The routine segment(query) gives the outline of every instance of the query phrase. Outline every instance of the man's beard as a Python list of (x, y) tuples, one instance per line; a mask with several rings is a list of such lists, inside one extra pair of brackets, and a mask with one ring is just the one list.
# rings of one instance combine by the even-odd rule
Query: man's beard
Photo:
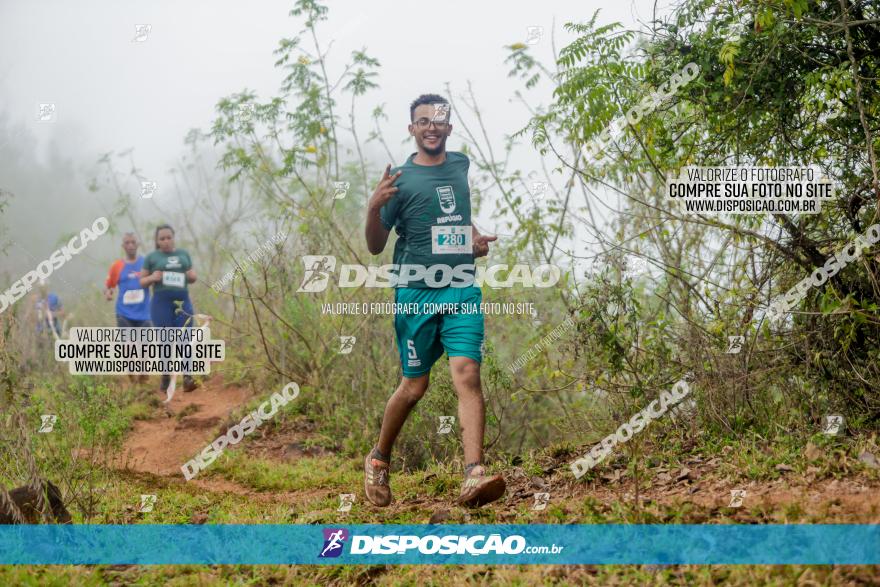
[(436, 156), (442, 154), (445, 150), (445, 144), (446, 140), (445, 137), (437, 144), (439, 145), (435, 148), (430, 148), (426, 146), (423, 141), (421, 146), (424, 151), (428, 154), (432, 156)]

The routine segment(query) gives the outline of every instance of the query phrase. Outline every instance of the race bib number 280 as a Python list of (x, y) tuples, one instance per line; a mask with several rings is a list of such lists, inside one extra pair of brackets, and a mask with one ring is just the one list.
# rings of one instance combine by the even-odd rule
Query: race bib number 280
[(432, 226), (432, 254), (470, 254), (472, 251), (472, 230), (471, 226)]
[(185, 274), (178, 272), (163, 271), (162, 276), (162, 284), (166, 286), (183, 288), (185, 285)]

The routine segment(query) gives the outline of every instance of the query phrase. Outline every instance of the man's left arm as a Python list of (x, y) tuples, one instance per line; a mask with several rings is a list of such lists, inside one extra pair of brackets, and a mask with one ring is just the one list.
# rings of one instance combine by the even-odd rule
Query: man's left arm
[(497, 236), (489, 236), (481, 235), (475, 226), (472, 227), (473, 256), (476, 258), (487, 256), (489, 252), (489, 244), (487, 243), (497, 240)]
[[(489, 252), (489, 247), (488, 243), (497, 240), (497, 236), (487, 236), (481, 235), (476, 226), (472, 224), (472, 231), (473, 255), (475, 259), (480, 257), (487, 256)], [(470, 159), (465, 156), (466, 165), (464, 171), (466, 178), (469, 170)], [(470, 192), (468, 192), (468, 196), (470, 199)]]

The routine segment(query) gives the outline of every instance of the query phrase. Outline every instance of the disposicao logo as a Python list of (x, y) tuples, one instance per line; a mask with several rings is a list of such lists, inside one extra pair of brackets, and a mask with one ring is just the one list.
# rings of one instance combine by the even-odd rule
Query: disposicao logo
[(327, 558), (338, 557), (342, 554), (344, 543), (349, 538), (349, 533), (347, 529), (323, 528), (324, 542), (319, 558)]
[[(480, 533), (473, 535), (461, 535), (457, 534), (441, 535), (432, 534), (423, 536), (412, 534), (369, 535), (353, 534), (349, 530), (337, 528), (323, 528), (324, 544), (318, 558), (339, 557), (345, 549), (346, 540), (350, 545), (347, 551), (349, 555), (395, 555), (400, 556), (437, 555), (441, 556), (456, 555), (468, 555), (476, 557), (487, 555), (559, 555), (566, 547), (556, 544), (528, 545), (525, 536), (515, 534), (504, 537), (499, 533)], [(401, 531), (405, 527), (396, 527), (396, 531)]]
[(335, 256), (325, 255), (307, 255), (302, 258), (305, 269), (305, 275), (301, 285), (297, 292), (301, 292), (314, 293), (326, 290), (330, 275), (334, 272), (336, 264), (336, 260)]
[[(359, 264), (341, 264), (338, 273), (338, 287), (343, 288), (369, 288), (406, 287), (411, 282), (423, 281), (429, 288), (481, 286), (486, 285), (492, 288), (509, 288), (517, 285), (527, 288), (548, 288), (557, 284), (563, 273), (561, 268), (551, 264), (543, 264), (533, 268), (527, 264), (479, 266), (472, 264), (462, 264), (454, 266), (439, 264), (428, 266), (416, 264), (389, 264), (378, 266), (366, 266)], [(336, 275), (337, 259), (330, 255), (307, 255), (302, 257), (305, 275), (297, 293), (317, 293), (325, 291), (330, 281), (330, 277)], [(506, 276), (505, 280), (499, 274)]]

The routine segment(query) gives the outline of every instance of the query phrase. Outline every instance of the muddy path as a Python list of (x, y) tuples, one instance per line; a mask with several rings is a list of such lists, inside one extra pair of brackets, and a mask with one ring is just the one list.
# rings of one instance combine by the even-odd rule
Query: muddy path
[[(159, 475), (181, 475), (181, 466), (216, 438), (218, 428), (229, 419), (233, 412), (252, 397), (251, 391), (244, 388), (224, 385), (221, 379), (217, 378), (203, 382), (195, 391), (187, 393), (178, 388), (170, 404), (156, 412), (162, 415), (151, 419), (136, 421), (124, 444), (121, 457), (117, 464), (120, 468)], [(161, 396), (155, 392), (156, 398)]]
[[(559, 508), (568, 515), (579, 515), (587, 499), (597, 511), (637, 503), (663, 521), (677, 511), (686, 512), (690, 523), (712, 522), (720, 517), (745, 523), (777, 523), (786, 521), (790, 512), (827, 522), (846, 523), (880, 523), (880, 479), (856, 468), (834, 478), (819, 474), (814, 466), (796, 473), (791, 467), (778, 466), (779, 477), (773, 480), (745, 481), (725, 466), (725, 458), (694, 455), (685, 456), (678, 468), (657, 467), (643, 471), (636, 501), (636, 484), (627, 470), (609, 469), (589, 482), (577, 482), (568, 471), (566, 459), (548, 459), (542, 475), (528, 475), (518, 466), (504, 472), (509, 486), (504, 497), (491, 507), (497, 510), (499, 521), (517, 523), (524, 508), (532, 509), (538, 493), (550, 494), (546, 509)], [(217, 437), (223, 427), (234, 424), (232, 414), (253, 397), (251, 390), (225, 385), (219, 377), (205, 382), (194, 393), (177, 392), (169, 406), (157, 409), (152, 419), (137, 421), (128, 436), (117, 465), (120, 469), (182, 481), (181, 466)], [(265, 429), (249, 438), (244, 444), (229, 450), (244, 450), (255, 458), (283, 462), (322, 457), (332, 452), (303, 442), (314, 434), (314, 423), (300, 420), (267, 434)], [(303, 491), (262, 492), (219, 476), (192, 480), (195, 487), (216, 494), (235, 494), (266, 503), (307, 501), (328, 496), (329, 489), (313, 488)], [(425, 499), (421, 495), (404, 503), (395, 501), (387, 511), (424, 511), (426, 522), (467, 522), (467, 513), (442, 499)], [(744, 490), (742, 506), (730, 507), (732, 490)], [(360, 486), (350, 489), (359, 494)]]

